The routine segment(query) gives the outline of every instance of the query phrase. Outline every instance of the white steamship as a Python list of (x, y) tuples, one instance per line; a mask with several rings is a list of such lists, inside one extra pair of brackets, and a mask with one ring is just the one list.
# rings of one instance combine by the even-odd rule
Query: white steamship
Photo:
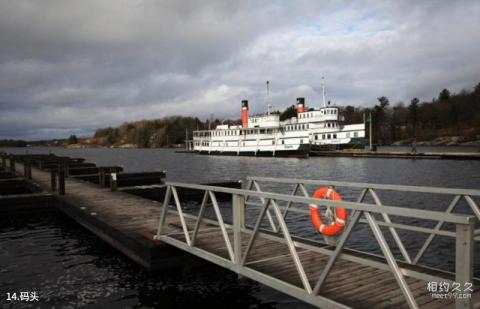
[(220, 155), (257, 156), (272, 156), (305, 157), (309, 154), (311, 147), (332, 147), (336, 149), (353, 148), (363, 148), (365, 144), (365, 123), (344, 125), (344, 117), (339, 115), (339, 107), (324, 103), (322, 108), (305, 109), (305, 98), (298, 98), (296, 107), (297, 117), (293, 117), (284, 121), (280, 121), (280, 115), (268, 112), (263, 115), (249, 117), (248, 100), (242, 100), (242, 125), (219, 125), (213, 130), (207, 130), (193, 131), (193, 150), (203, 154)]

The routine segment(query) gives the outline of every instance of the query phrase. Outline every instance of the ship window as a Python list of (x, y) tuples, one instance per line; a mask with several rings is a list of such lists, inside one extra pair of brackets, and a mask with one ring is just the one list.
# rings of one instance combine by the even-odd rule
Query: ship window
[(315, 135), (315, 140), (318, 140), (318, 135)]
[(327, 139), (331, 139), (331, 135), (329, 133), (327, 136)]
[(300, 144), (303, 144), (303, 139), (300, 139)]
[(272, 145), (275, 145), (275, 140), (272, 140)]
[(284, 144), (285, 144), (285, 141), (283, 139), (281, 143)]
[(243, 146), (245, 146), (245, 142), (243, 142)]
[(354, 137), (358, 137), (358, 132), (354, 132)]
[(325, 134), (322, 134), (322, 139), (325, 139)]
[(333, 139), (336, 139), (337, 137), (337, 135), (335, 134), (333, 134)]

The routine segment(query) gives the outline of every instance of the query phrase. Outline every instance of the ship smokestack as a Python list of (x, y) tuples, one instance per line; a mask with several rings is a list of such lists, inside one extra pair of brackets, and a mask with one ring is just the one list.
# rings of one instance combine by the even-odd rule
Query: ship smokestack
[(242, 113), (241, 117), (242, 123), (242, 128), (247, 128), (248, 126), (248, 100), (242, 100)]
[(303, 97), (299, 97), (298, 99), (297, 97), (297, 117), (299, 113), (303, 113), (305, 110), (305, 99)]

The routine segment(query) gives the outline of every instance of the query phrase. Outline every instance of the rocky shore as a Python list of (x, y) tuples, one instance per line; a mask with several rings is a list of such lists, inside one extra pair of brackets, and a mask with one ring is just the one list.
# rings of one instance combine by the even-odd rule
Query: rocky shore
[[(443, 137), (439, 137), (432, 140), (427, 141), (423, 141), (417, 140), (417, 146), (480, 146), (480, 136), (477, 136), (477, 139), (473, 140), (467, 140), (467, 138), (462, 136), (445, 136)], [(408, 146), (412, 144), (413, 139), (406, 139), (404, 140), (400, 140), (393, 143), (392, 142), (392, 146)]]

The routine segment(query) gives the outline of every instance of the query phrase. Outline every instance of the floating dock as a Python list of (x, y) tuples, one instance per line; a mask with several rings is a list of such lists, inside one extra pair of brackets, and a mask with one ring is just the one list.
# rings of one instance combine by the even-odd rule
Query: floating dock
[[(45, 162), (52, 158), (34, 160), (32, 156), (3, 156), (1, 168), (14, 179), (21, 175), (56, 201), (56, 207), (136, 262), (151, 270), (180, 264), (191, 256), (213, 263), (321, 308), (475, 308), (480, 306), (480, 281), (473, 276), (475, 242), (480, 240), (480, 210), (474, 199), (480, 197), (480, 190), (470, 190), (295, 179), (249, 177), (246, 190), (232, 184), (228, 187), (170, 182), (159, 184), (163, 191), (157, 197), (162, 197), (163, 203), (121, 191), (120, 172), (107, 172), (102, 176), (101, 169), (89, 171), (97, 172), (98, 182), (78, 179), (75, 175), (67, 176), (68, 163), (75, 164), (84, 163), (65, 158), (45, 169)], [(311, 203), (323, 207), (343, 207), (349, 211), (350, 217), (344, 231), (337, 238), (320, 240), (294, 235), (289, 215), (308, 215)], [(444, 212), (383, 205), (377, 192), (383, 190), (448, 195), (453, 199)], [(423, 266), (422, 259), (437, 235), (454, 239), (455, 272)], [(312, 199), (306, 189), (306, 185), (356, 188), (361, 191), (355, 202)], [(376, 242), (381, 250), (381, 255), (349, 249), (344, 245), (360, 223), (372, 231), (372, 242)], [(456, 298), (437, 298), (428, 287), (433, 283), (461, 284), (470, 297)], [(404, 244), (398, 234), (398, 230), (429, 235), (415, 256)], [(294, 189), (290, 195), (261, 191), (261, 185), (268, 183), (293, 185)], [(406, 217), (417, 221), (426, 220), (437, 222), (431, 227), (392, 222), (391, 217)], [(473, 215), (453, 213), (460, 200), (465, 200)], [(385, 232), (392, 234), (393, 243), (386, 241)], [(366, 195), (375, 201), (371, 204), (365, 202)], [(441, 229), (446, 224), (452, 225), (454, 229)], [(105, 178), (110, 178), (107, 188)], [(400, 255), (393, 253), (397, 247)]]

